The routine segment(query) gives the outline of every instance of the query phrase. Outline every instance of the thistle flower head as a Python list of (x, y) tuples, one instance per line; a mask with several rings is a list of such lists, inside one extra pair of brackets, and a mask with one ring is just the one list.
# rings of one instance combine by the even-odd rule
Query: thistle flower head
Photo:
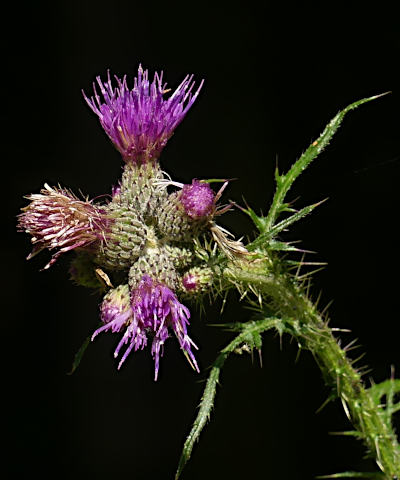
[(107, 294), (101, 307), (101, 317), (104, 325), (93, 333), (92, 341), (100, 332), (110, 330), (114, 332), (118, 332), (125, 328), (125, 332), (115, 351), (114, 356), (118, 357), (123, 346), (128, 345), (119, 363), (118, 370), (132, 351), (136, 351), (145, 347), (148, 341), (148, 337), (152, 337), (151, 353), (155, 363), (155, 381), (158, 376), (160, 358), (163, 354), (163, 346), (169, 335), (169, 328), (173, 330), (186, 357), (193, 368), (199, 372), (197, 363), (191, 349), (196, 346), (187, 334), (187, 327), (190, 316), (189, 310), (179, 302), (174, 293), (165, 285), (153, 279), (145, 274), (138, 286), (131, 294), (130, 305), (127, 299), (128, 285), (118, 287)]
[(94, 83), (94, 97), (89, 98), (84, 94), (85, 99), (92, 110), (98, 115), (101, 125), (113, 143), (127, 163), (142, 164), (157, 160), (163, 148), (196, 99), (202, 86), (202, 81), (196, 92), (192, 94), (194, 85), (193, 76), (187, 76), (168, 99), (164, 99), (164, 94), (169, 91), (163, 81), (163, 74), (156, 73), (151, 84), (148, 78), (148, 71), (139, 66), (138, 75), (134, 80), (134, 85), (132, 91), (128, 88), (126, 76), (121, 79), (115, 76), (117, 86), (113, 87), (109, 72), (106, 83), (97, 76), (97, 82), (103, 98), (98, 94)]
[(194, 178), (191, 184), (187, 184), (183, 186), (180, 196), (180, 201), (187, 215), (193, 219), (198, 219), (206, 217), (212, 214), (215, 206), (215, 194), (208, 183), (203, 183)]
[(103, 210), (87, 200), (80, 200), (68, 190), (57, 188), (52, 188), (46, 184), (39, 194), (33, 194), (27, 197), (31, 202), (18, 217), (18, 227), (20, 231), (25, 231), (31, 235), (34, 248), (28, 259), (32, 257), (45, 248), (58, 250), (44, 269), (49, 268), (57, 259), (59, 255), (70, 250), (87, 247), (99, 240), (103, 240), (111, 222)]
[(183, 275), (182, 280), (182, 286), (186, 294), (188, 294), (194, 297), (198, 295), (207, 291), (211, 286), (214, 278), (213, 272), (210, 268), (206, 267), (193, 267)]
[(128, 324), (132, 319), (133, 313), (131, 309), (129, 288), (127, 284), (123, 284), (111, 290), (106, 294), (100, 307), (101, 319), (104, 325), (95, 331), (92, 336), (92, 340), (101, 332), (110, 330), (113, 332), (118, 332)]

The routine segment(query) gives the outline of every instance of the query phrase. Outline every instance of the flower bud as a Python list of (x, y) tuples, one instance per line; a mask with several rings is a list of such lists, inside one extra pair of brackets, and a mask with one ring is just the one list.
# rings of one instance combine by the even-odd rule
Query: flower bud
[(185, 212), (190, 218), (198, 220), (210, 216), (213, 212), (215, 205), (215, 194), (208, 183), (202, 183), (196, 179), (194, 179), (191, 184), (184, 185), (179, 198), (180, 201), (183, 206)]
[(106, 206), (107, 212), (113, 219), (113, 223), (101, 250), (98, 254), (96, 260), (100, 265), (117, 270), (126, 269), (138, 258), (146, 242), (146, 225), (140, 220), (133, 206), (124, 206), (117, 202), (112, 202)]
[(126, 207), (133, 207), (138, 216), (140, 216), (145, 220), (151, 219), (158, 214), (160, 203), (166, 200), (168, 196), (166, 189), (159, 186), (158, 182), (163, 178), (163, 174), (158, 164), (146, 164), (142, 165), (130, 164), (126, 164), (124, 170), (120, 185), (119, 197), (115, 201)]
[(126, 283), (111, 290), (105, 295), (100, 308), (100, 312), (101, 320), (104, 325), (95, 331), (92, 336), (92, 341), (101, 332), (110, 330), (113, 332), (118, 332), (127, 325), (132, 318), (133, 314), (131, 308), (129, 287)]
[(215, 194), (207, 183), (202, 183), (195, 179), (190, 184), (184, 185), (181, 191), (177, 192), (171, 193), (166, 200), (160, 204), (156, 220), (158, 228), (162, 234), (168, 239), (174, 241), (189, 241), (194, 237), (198, 236), (207, 226), (215, 210)]
[(146, 254), (140, 256), (140, 257), (131, 267), (129, 271), (129, 284), (131, 289), (137, 288), (144, 275), (156, 278), (170, 288), (175, 289), (178, 284), (178, 276), (175, 267), (174, 259), (166, 248), (162, 247), (155, 248), (148, 248)]
[(199, 294), (205, 293), (212, 286), (213, 280), (213, 272), (210, 268), (206, 268), (194, 267), (186, 272), (183, 276), (181, 282), (184, 293), (190, 296), (195, 296)]

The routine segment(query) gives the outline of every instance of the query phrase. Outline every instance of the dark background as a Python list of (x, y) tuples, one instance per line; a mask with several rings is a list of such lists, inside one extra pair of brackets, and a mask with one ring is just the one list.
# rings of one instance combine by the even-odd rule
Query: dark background
[[(97, 324), (99, 298), (71, 284), (67, 275), (68, 258), (62, 258), (50, 271), (40, 272), (49, 257), (43, 254), (26, 264), (25, 260), (30, 248), (28, 236), (15, 233), (15, 216), (25, 203), (22, 196), (39, 190), (45, 181), (69, 187), (92, 197), (108, 192), (121, 173), (121, 161), (82, 98), (81, 87), (90, 92), (94, 77), (110, 68), (113, 73), (134, 75), (140, 62), (152, 72), (163, 69), (169, 85), (174, 88), (187, 72), (206, 80), (201, 94), (162, 155), (162, 165), (177, 181), (215, 177), (235, 178), (224, 196), (241, 203), (243, 198), (257, 211), (266, 210), (273, 191), (272, 176), (277, 161), (282, 171), (288, 168), (338, 110), (357, 99), (391, 90), (391, 94), (350, 113), (331, 145), (298, 181), (290, 195), (298, 207), (329, 197), (329, 201), (282, 238), (301, 239), (303, 247), (317, 252), (312, 259), (330, 264), (314, 278), (314, 297), (322, 290), (322, 305), (333, 299), (330, 314), (333, 326), (352, 329), (352, 334), (344, 334), (344, 343), (358, 337), (361, 352), (368, 352), (359, 365), (371, 365), (376, 382), (389, 376), (391, 364), (399, 366), (398, 337), (399, 261), (398, 257), (399, 109), (399, 24), (394, 13), (382, 3), (372, 11), (349, 10), (293, 9), (287, 4), (279, 12), (267, 2), (262, 9), (248, 2), (234, 5), (192, 3), (94, 2), (15, 3), (3, 20), (3, 139), (2, 143), (3, 201), (6, 205), (2, 277), (4, 282), (2, 363), (6, 453), (2, 468), (9, 478), (49, 477), (63, 479), (97, 478), (172, 479), (183, 442), (195, 414), (208, 367), (230, 336), (207, 324), (248, 319), (249, 312), (238, 308), (234, 294), (222, 318), (216, 303), (201, 318), (193, 311), (190, 334), (201, 347), (198, 356), (202, 374), (194, 375), (172, 339), (167, 346), (158, 383), (152, 382), (153, 366), (149, 351), (133, 354), (120, 373), (112, 356), (117, 337), (104, 334), (91, 345), (76, 374), (67, 377), (75, 351)], [(350, 427), (338, 402), (315, 414), (329, 393), (310, 354), (303, 352), (296, 364), (297, 346), (284, 337), (281, 352), (278, 338), (266, 334), (263, 349), (263, 368), (246, 356), (231, 358), (225, 366), (211, 421), (205, 430), (181, 479), (235, 479), (250, 478), (311, 479), (314, 475), (353, 469), (374, 470), (373, 462), (362, 460), (364, 449), (355, 440), (327, 435)], [(223, 223), (238, 235), (251, 235), (252, 225), (237, 211), (224, 216)]]

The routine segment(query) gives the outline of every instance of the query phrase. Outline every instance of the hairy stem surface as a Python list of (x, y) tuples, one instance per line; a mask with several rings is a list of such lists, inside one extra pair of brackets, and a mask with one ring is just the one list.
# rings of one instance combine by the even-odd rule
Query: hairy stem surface
[(322, 372), (324, 379), (333, 389), (336, 395), (341, 399), (345, 412), (367, 447), (369, 452), (375, 457), (377, 464), (386, 477), (390, 479), (400, 478), (400, 448), (390, 422), (387, 421), (385, 409), (374, 399), (371, 389), (366, 388), (360, 374), (353, 366), (345, 351), (341, 348), (328, 325), (324, 321), (313, 304), (295, 282), (287, 274), (269, 275), (263, 275), (238, 268), (231, 268), (226, 270), (226, 275), (231, 278), (237, 283), (257, 285), (262, 292), (272, 298), (276, 309), (283, 318), (289, 318), (293, 320), (286, 330), (291, 333), (304, 348), (312, 352)]

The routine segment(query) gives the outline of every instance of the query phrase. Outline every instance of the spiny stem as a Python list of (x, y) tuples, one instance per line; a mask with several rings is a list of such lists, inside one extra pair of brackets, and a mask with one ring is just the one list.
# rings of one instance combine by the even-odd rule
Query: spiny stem
[(378, 466), (388, 479), (400, 478), (400, 448), (392, 427), (386, 418), (386, 412), (374, 399), (371, 391), (365, 387), (360, 374), (353, 368), (351, 360), (346, 356), (346, 352), (340, 347), (331, 330), (323, 320), (316, 308), (288, 274), (269, 275), (255, 274), (250, 271), (240, 268), (232, 267), (226, 270), (226, 275), (237, 283), (257, 285), (261, 291), (271, 297), (274, 303), (274, 307), (282, 317), (296, 319), (292, 333), (302, 346), (312, 352), (323, 374), (325, 381), (330, 385), (341, 400), (347, 416), (359, 433), (369, 451), (374, 455)]
[[(318, 204), (307, 206), (296, 213), (284, 200), (294, 181), (323, 150), (336, 132), (346, 114), (357, 107), (383, 95), (379, 95), (354, 102), (338, 113), (328, 124), (320, 136), (309, 147), (292, 166), (286, 174), (275, 173), (277, 185), (270, 210), (266, 217), (257, 215), (250, 207), (241, 209), (250, 216), (259, 231), (258, 237), (246, 247), (253, 253), (249, 260), (217, 264), (222, 277), (228, 282), (227, 289), (234, 285), (244, 296), (251, 290), (258, 298), (261, 312), (270, 318), (244, 324), (238, 328), (243, 330), (219, 355), (211, 369), (195, 423), (185, 443), (176, 476), (178, 478), (211, 412), (221, 369), (228, 355), (243, 343), (248, 344), (249, 338), (251, 348), (260, 348), (261, 342), (260, 334), (273, 326), (281, 333), (287, 332), (297, 339), (300, 346), (312, 352), (323, 374), (325, 380), (340, 399), (347, 415), (357, 430), (354, 435), (362, 439), (384, 474), (354, 474), (358, 478), (384, 478), (396, 480), (400, 477), (400, 449), (391, 424), (392, 414), (400, 408), (399, 404), (393, 404), (394, 395), (400, 391), (400, 387), (391, 378), (390, 383), (368, 389), (364, 386), (361, 376), (334, 337), (333, 332), (324, 321), (323, 317), (309, 299), (301, 286), (308, 278), (289, 274), (286, 268), (291, 264), (270, 256), (273, 251), (296, 251), (293, 246), (275, 239), (276, 235), (298, 220), (309, 214)], [(355, 472), (343, 472), (330, 478), (348, 478)], [(276, 224), (277, 218), (284, 211), (293, 214)], [(380, 403), (381, 396), (385, 394), (388, 402), (385, 410)]]

